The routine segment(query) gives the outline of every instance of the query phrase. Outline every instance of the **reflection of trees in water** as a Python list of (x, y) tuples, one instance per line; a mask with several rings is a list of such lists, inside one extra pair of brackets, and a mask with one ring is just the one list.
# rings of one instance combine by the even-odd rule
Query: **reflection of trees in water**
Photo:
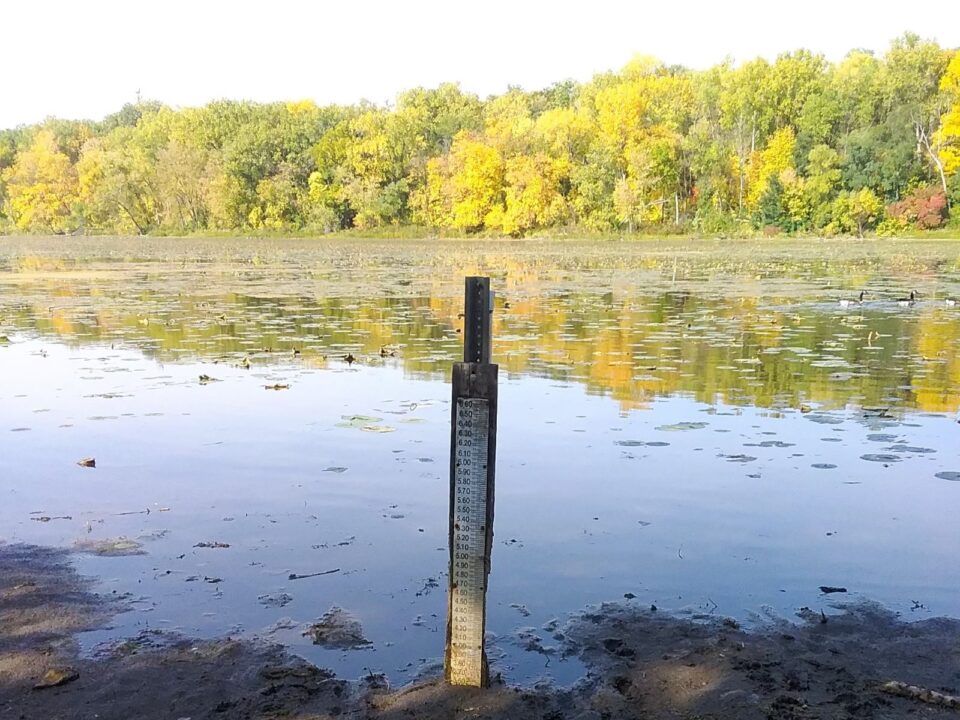
[[(686, 290), (644, 294), (638, 289), (599, 293), (569, 292), (512, 297), (509, 309), (500, 307), (495, 316), (495, 356), (506, 371), (581, 383), (594, 393), (611, 395), (625, 408), (640, 406), (658, 396), (684, 391), (704, 402), (722, 401), (766, 407), (795, 406), (802, 402), (873, 405), (903, 404), (929, 411), (953, 411), (960, 407), (960, 322), (944, 309), (930, 308), (893, 315), (889, 309), (864, 307), (862, 318), (823, 304), (789, 305), (789, 299), (760, 305), (755, 299), (701, 295)], [(399, 349), (398, 361), (412, 375), (444, 378), (460, 353), (461, 299), (453, 296), (283, 297), (229, 293), (204, 295), (137, 289), (122, 290), (64, 278), (32, 286), (33, 304), (16, 304), (5, 312), (11, 326), (80, 343), (121, 343), (135, 346), (162, 361), (255, 357), (255, 363), (291, 362), (293, 349), (300, 350), (298, 362), (317, 363), (349, 353), (381, 363), (381, 348)], [(150, 285), (148, 276), (138, 286)]]

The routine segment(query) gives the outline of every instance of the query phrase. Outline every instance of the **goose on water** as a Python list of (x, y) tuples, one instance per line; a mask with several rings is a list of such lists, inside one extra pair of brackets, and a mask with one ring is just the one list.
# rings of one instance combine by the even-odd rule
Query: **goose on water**
[(916, 291), (911, 291), (909, 297), (905, 298), (898, 298), (897, 303), (902, 306), (910, 306), (914, 304), (916, 299)]
[(864, 300), (865, 291), (861, 291), (857, 299), (853, 299), (845, 298), (839, 300), (839, 305), (845, 307), (853, 305), (862, 304)]

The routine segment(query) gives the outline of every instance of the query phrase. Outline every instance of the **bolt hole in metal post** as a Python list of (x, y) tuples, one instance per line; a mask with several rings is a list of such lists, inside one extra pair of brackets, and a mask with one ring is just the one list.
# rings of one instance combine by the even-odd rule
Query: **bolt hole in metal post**
[(445, 677), (451, 684), (484, 687), (488, 685), (489, 675), (484, 646), (486, 615), (486, 595), (492, 545), (497, 393), (497, 366), (490, 363), (492, 296), (489, 289), (489, 278), (467, 277), (465, 284), (465, 315), (464, 362), (453, 366), (452, 393), (449, 541), (450, 545), (448, 611), (445, 657)]

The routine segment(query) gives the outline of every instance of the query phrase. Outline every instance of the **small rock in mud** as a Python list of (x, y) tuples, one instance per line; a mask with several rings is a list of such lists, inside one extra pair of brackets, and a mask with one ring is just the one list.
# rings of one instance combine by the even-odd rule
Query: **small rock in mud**
[(50, 669), (44, 675), (33, 687), (36, 691), (60, 686), (79, 678), (79, 673), (71, 668), (63, 669)]
[(300, 624), (289, 617), (282, 617), (274, 623), (261, 631), (263, 635), (269, 636), (279, 632), (295, 629)]
[(89, 539), (77, 540), (74, 545), (77, 551), (112, 557), (117, 556), (140, 555), (145, 554), (141, 542), (123, 537), (97, 540)]
[(536, 634), (536, 630), (530, 627), (516, 629), (515, 633), (519, 646), (524, 650), (528, 652), (534, 652), (545, 655), (551, 655), (556, 653), (556, 648), (552, 646), (545, 646), (542, 639)]
[(334, 649), (357, 649), (369, 646), (373, 644), (363, 636), (361, 623), (354, 616), (347, 611), (334, 605), (321, 617), (319, 621), (309, 626), (303, 635), (311, 637), (314, 644)]

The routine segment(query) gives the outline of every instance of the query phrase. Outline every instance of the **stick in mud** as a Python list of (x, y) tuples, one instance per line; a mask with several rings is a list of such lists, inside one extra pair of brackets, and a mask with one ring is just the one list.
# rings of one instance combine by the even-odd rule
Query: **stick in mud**
[(889, 681), (880, 687), (883, 692), (894, 695), (954, 709), (960, 709), (960, 697), (946, 694), (897, 681)]

